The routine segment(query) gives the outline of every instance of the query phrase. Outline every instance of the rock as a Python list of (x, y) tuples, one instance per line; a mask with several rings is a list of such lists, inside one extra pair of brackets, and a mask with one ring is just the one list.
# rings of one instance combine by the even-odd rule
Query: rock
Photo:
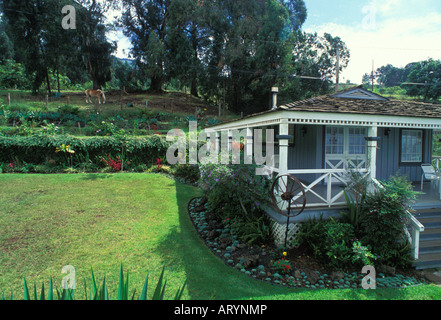
[(434, 272), (426, 271), (428, 272), (424, 272), (424, 277), (429, 281), (435, 284), (441, 284), (441, 273), (439, 272)]
[(390, 275), (395, 275), (396, 270), (395, 269), (395, 268), (390, 266), (384, 265), (379, 265), (377, 269), (378, 272)]
[(316, 272), (308, 272), (307, 277), (310, 282), (314, 285), (319, 281), (320, 277)]
[(332, 273), (331, 276), (330, 276), (333, 281), (337, 281), (337, 282), (342, 279), (344, 278), (344, 273), (340, 271), (336, 271)]
[(220, 235), (220, 233), (216, 230), (212, 230), (207, 233), (207, 237), (210, 239), (213, 239)]
[(245, 268), (252, 267), (256, 266), (258, 262), (259, 258), (259, 255), (246, 255), (248, 256), (243, 256), (239, 257), (239, 259)]

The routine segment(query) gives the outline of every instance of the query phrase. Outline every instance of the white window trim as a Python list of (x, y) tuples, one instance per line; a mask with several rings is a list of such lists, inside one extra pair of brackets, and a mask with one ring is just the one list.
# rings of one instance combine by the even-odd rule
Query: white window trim
[[(409, 164), (419, 164), (423, 162), (423, 153), (424, 135), (424, 131), (420, 129), (418, 130), (406, 129), (402, 129), (400, 132), (400, 163)], [(417, 153), (408, 153), (404, 154), (403, 151), (404, 151), (403, 144), (403, 137), (405, 132), (420, 133), (419, 140), (420, 138), (420, 144), (417, 149)], [(420, 158), (415, 160), (409, 159), (411, 160), (402, 158), (405, 155), (413, 156), (417, 156)]]

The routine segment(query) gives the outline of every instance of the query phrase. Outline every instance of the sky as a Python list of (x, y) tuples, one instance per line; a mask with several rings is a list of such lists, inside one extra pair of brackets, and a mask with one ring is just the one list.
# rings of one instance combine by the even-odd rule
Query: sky
[[(384, 65), (391, 64), (397, 67), (405, 67), (408, 63), (426, 60), (430, 58), (441, 60), (441, 0), (304, 0), (308, 11), (308, 17), (302, 28), (306, 32), (317, 32), (320, 36), (326, 32), (339, 37), (345, 42), (352, 55), (348, 66), (342, 73), (340, 78), (341, 82), (361, 83), (363, 74), (368, 73)], [(127, 57), (131, 42), (119, 33), (110, 34), (110, 39), (118, 41), (117, 57)]]
[(441, 59), (441, 0), (365, 0), (361, 1), (347, 0), (304, 0), (308, 11), (308, 17), (303, 27), (304, 32), (316, 32), (320, 35), (326, 32), (339, 37), (345, 42), (351, 53), (351, 58), (348, 66), (341, 75), (341, 82), (351, 81), (353, 83), (361, 83), (363, 74), (372, 72), (372, 66), (376, 69), (387, 64), (391, 64), (397, 67), (405, 67), (408, 63), (430, 59)]

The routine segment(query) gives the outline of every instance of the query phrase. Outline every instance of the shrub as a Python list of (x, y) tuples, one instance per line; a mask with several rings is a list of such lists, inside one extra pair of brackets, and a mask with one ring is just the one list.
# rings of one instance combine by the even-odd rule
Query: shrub
[(270, 180), (263, 176), (256, 175), (256, 165), (230, 164), (226, 165), (210, 164), (204, 164), (200, 166), (200, 172), (201, 176), (200, 183), (208, 199), (212, 209), (216, 210), (228, 203), (232, 202), (237, 206), (241, 207), (242, 211), (250, 213), (263, 207), (269, 200), (269, 195), (268, 191), (271, 184)]
[(193, 183), (197, 182), (200, 178), (200, 172), (199, 167), (198, 165), (184, 164), (179, 164), (175, 166), (174, 175), (192, 183)]
[(362, 242), (370, 245), (375, 253), (379, 255), (379, 261), (384, 264), (395, 266), (407, 266), (410, 261), (410, 247), (404, 232), (407, 221), (407, 211), (410, 207), (410, 204), (415, 197), (412, 187), (405, 177), (397, 176), (391, 178), (383, 183), (384, 188), (380, 188), (374, 192), (368, 194), (363, 205), (360, 217), (360, 238)]
[(217, 214), (218, 218), (223, 219), (231, 219), (237, 221), (235, 231), (241, 239), (251, 244), (265, 244), (272, 240), (271, 225), (271, 221), (267, 216), (263, 209), (268, 202), (268, 191), (271, 182), (265, 177), (256, 175), (256, 166), (252, 165), (232, 165), (200, 164), (200, 184), (208, 201), (211, 210)]
[(63, 155), (54, 153), (60, 145), (69, 145), (76, 152), (72, 157), (73, 165), (92, 162), (99, 164), (102, 158), (106, 158), (108, 154), (116, 155), (121, 154), (124, 150), (124, 159), (130, 159), (134, 166), (138, 164), (154, 163), (157, 158), (161, 158), (165, 156), (169, 143), (163, 138), (158, 136), (136, 137), (124, 137), (124, 140), (117, 137), (79, 137), (59, 135), (35, 135), (31, 136), (16, 136), (12, 137), (0, 136), (0, 162), (9, 163), (17, 159), (22, 163), (43, 164), (51, 159), (57, 162), (70, 165)]
[(302, 224), (300, 238), (301, 242), (309, 246), (312, 250), (315, 257), (334, 268), (348, 268), (360, 265), (364, 263), (372, 264), (376, 257), (370, 252), (370, 248), (366, 246), (362, 246), (361, 242), (355, 238), (355, 231), (353, 225), (335, 220), (312, 219)]

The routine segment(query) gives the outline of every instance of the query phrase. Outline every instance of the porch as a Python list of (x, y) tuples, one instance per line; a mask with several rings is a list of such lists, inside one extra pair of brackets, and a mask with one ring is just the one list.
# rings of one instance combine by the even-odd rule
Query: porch
[[(217, 151), (226, 150), (229, 154), (233, 149), (233, 141), (243, 141), (244, 155), (259, 165), (264, 164), (268, 173), (273, 176), (292, 175), (300, 181), (304, 190), (303, 196), (306, 200), (306, 207), (303, 213), (289, 221), (296, 223), (313, 216), (324, 215), (339, 216), (340, 211), (347, 207), (345, 192), (350, 180), (344, 176), (349, 170), (358, 172), (371, 182), (371, 188), (381, 186), (376, 179), (386, 179), (399, 172), (415, 182), (415, 189), (420, 191), (421, 163), (430, 163), (432, 159), (433, 130), (441, 130), (441, 112), (432, 105), (402, 101), (390, 100), (358, 87), (345, 91), (278, 106), (274, 95), (273, 109), (213, 126), (206, 130)], [(417, 210), (440, 210), (440, 233), (439, 238), (441, 243), (441, 206), (440, 193), (427, 182), (413, 207)], [(409, 212), (409, 226), (406, 230), (409, 240), (412, 245), (414, 259), (419, 259), (420, 234), (426, 227)], [(286, 223), (286, 218), (275, 210), (269, 213), (282, 223)]]

